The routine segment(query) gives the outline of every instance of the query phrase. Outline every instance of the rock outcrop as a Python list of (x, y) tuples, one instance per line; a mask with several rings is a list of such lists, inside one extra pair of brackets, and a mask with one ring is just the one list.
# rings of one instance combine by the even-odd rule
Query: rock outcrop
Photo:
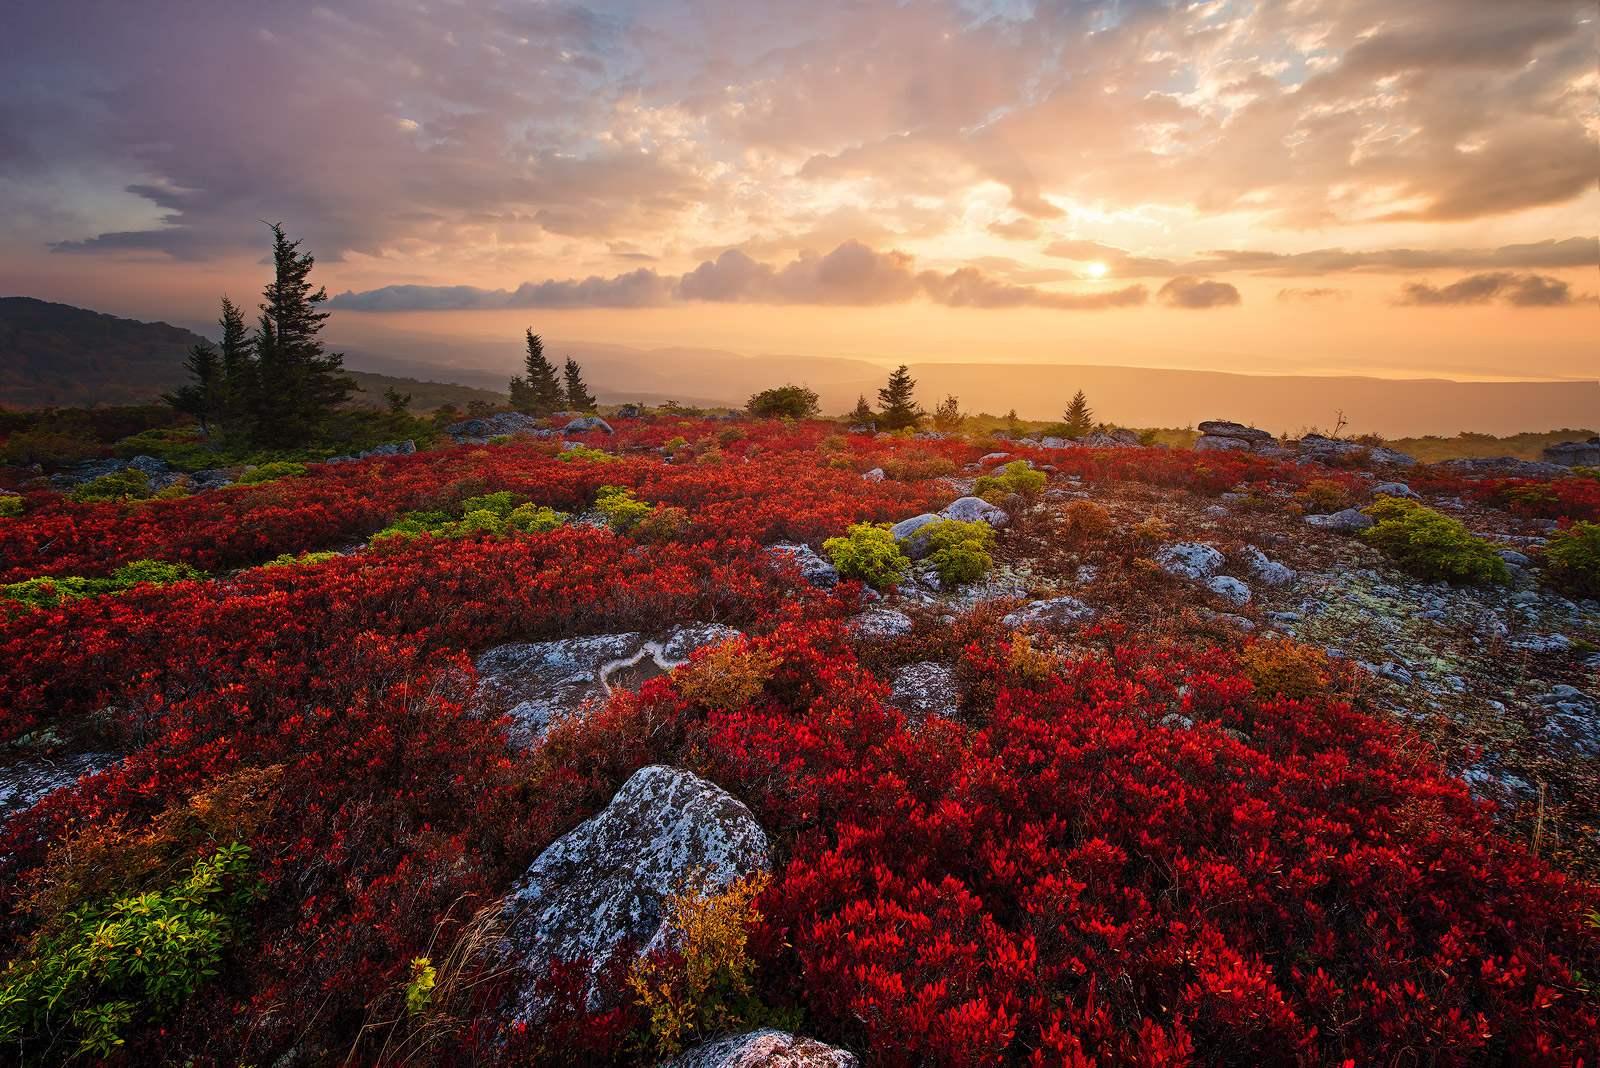
[[(771, 869), (769, 839), (745, 805), (714, 784), (681, 769), (651, 765), (632, 774), (603, 812), (572, 830), (545, 850), (516, 884), (504, 903), (508, 954), (519, 977), (516, 1020), (534, 1023), (541, 1008), (534, 987), (553, 962), (588, 960), (595, 978), (618, 944), (629, 940), (640, 954), (668, 947), (670, 922), (665, 906), (668, 895), (679, 891), (715, 892), (753, 874)], [(626, 991), (600, 988), (592, 979), (588, 997), (593, 1007), (619, 1000)]]
[(1600, 437), (1595, 437), (1582, 442), (1576, 441), (1569, 441), (1547, 446), (1543, 449), (1543, 459), (1545, 463), (1564, 467), (1585, 466), (1600, 466)]
[(755, 1032), (723, 1038), (662, 1063), (656, 1068), (856, 1068), (858, 1062), (853, 1054), (811, 1039), (776, 1030), (762, 1030)]
[(807, 545), (780, 541), (768, 547), (767, 551), (776, 563), (786, 563), (791, 561), (799, 568), (802, 578), (811, 585), (818, 588), (831, 589), (839, 583), (840, 575), (836, 568)]

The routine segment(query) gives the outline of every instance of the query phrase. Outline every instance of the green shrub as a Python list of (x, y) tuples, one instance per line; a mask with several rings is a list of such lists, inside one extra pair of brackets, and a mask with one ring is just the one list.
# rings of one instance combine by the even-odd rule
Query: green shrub
[(108, 1057), (124, 1044), (123, 1033), (131, 1023), (160, 1017), (185, 1004), (218, 970), (223, 951), (236, 933), (236, 918), (250, 898), (249, 846), (233, 843), (194, 863), (185, 876), (165, 889), (111, 899), (68, 914), (63, 925), (37, 935), (26, 956), (12, 962), (0, 976), (0, 1040), (13, 1045), (33, 1040), (55, 1049), (62, 1038), (77, 1041), (73, 1056)]
[(1384, 552), (1404, 569), (1426, 579), (1443, 579), (1472, 583), (1505, 582), (1509, 576), (1505, 564), (1484, 541), (1471, 534), (1461, 522), (1404, 498), (1385, 498), (1364, 510), (1377, 524), (1357, 536)]
[(652, 513), (652, 506), (634, 498), (632, 491), (626, 488), (608, 485), (600, 487), (597, 493), (596, 509), (606, 516), (613, 531), (625, 534)]
[(529, 503), (515, 508), (507, 517), (509, 528), (522, 533), (539, 533), (551, 531), (562, 525), (568, 518), (568, 514), (540, 505)]
[(746, 410), (752, 416), (763, 418), (785, 418), (793, 420), (815, 418), (819, 411), (819, 398), (817, 393), (803, 386), (787, 385), (756, 393), (747, 401)]
[(71, 499), (84, 503), (150, 498), (153, 494), (149, 487), (149, 481), (144, 472), (134, 469), (129, 469), (108, 474), (76, 487), (70, 494)]
[(851, 525), (844, 536), (831, 538), (824, 542), (823, 548), (841, 575), (847, 578), (857, 578), (877, 588), (900, 581), (909, 569), (911, 563), (901, 552), (888, 525), (861, 524)]
[(24, 501), (22, 497), (18, 496), (5, 495), (0, 497), (0, 518), (18, 518), (24, 513)]
[(597, 462), (617, 462), (619, 458), (603, 451), (585, 446), (579, 447), (559, 453), (557, 459), (567, 462), (578, 460)]
[(927, 528), (928, 542), (932, 550), (927, 558), (937, 570), (943, 583), (960, 584), (974, 581), (987, 572), (992, 565), (991, 551), (995, 540), (994, 530), (985, 522), (964, 522), (947, 519)]
[(668, 453), (673, 453), (680, 449), (687, 447), (688, 443), (684, 437), (680, 436), (676, 436), (663, 443), (662, 449)]
[(37, 608), (57, 606), (64, 602), (88, 597), (119, 593), (140, 584), (163, 586), (181, 581), (204, 579), (204, 574), (188, 565), (151, 560), (141, 560), (131, 562), (115, 570), (110, 578), (91, 578), (72, 576), (36, 578), (0, 587), (0, 598)]
[(112, 448), (113, 455), (123, 459), (132, 459), (143, 454), (167, 460), (169, 453), (175, 452), (186, 456), (187, 451), (202, 445), (205, 439), (194, 432), (192, 427), (170, 427), (146, 430), (117, 441)]
[(1566, 529), (1554, 533), (1544, 550), (1549, 567), (1549, 577), (1556, 584), (1574, 593), (1589, 597), (1600, 597), (1600, 523), (1581, 521)]
[(988, 500), (991, 493), (1007, 494), (1016, 493), (1030, 500), (1034, 499), (1045, 484), (1047, 473), (1031, 469), (1026, 462), (1018, 460), (1006, 465), (997, 476), (983, 475), (976, 480), (973, 495)]
[(337, 551), (326, 551), (324, 552), (305, 552), (298, 554), (284, 554), (260, 566), (264, 568), (292, 566), (311, 566), (341, 556)]
[(296, 477), (304, 474), (306, 469), (304, 464), (285, 461), (276, 461), (263, 464), (244, 472), (235, 481), (238, 485), (257, 485), (288, 477)]

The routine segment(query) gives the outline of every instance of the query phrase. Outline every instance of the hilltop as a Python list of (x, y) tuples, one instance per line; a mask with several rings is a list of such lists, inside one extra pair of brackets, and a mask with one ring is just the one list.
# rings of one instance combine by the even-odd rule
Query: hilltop
[[(623, 1064), (776, 1064), (1392, 1064), (1425, 1049), (1436, 1062), (1569, 1065), (1594, 1058), (1600, 966), (1600, 773), (1600, 482), (1582, 468), (1510, 463), (1421, 466), (1390, 450), (1319, 437), (1288, 444), (1236, 423), (1208, 422), (1195, 450), (1140, 446), (1125, 430), (1082, 437), (846, 432), (840, 425), (637, 410), (544, 421), (507, 411), (446, 426), (431, 449), (405, 442), (339, 461), (186, 473), (147, 456), (51, 480), (12, 469), (20, 496), (0, 497), (0, 695), (5, 753), (1, 1026), (26, 1060), (52, 1064), (81, 1043), (128, 1062)], [(101, 981), (72, 969), (108, 919), (127, 940), (103, 939)], [(144, 952), (141, 915), (196, 932)]]

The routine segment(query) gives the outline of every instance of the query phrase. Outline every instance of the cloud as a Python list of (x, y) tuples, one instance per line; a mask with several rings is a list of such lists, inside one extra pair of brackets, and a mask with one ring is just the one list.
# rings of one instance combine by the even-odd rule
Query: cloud
[(1067, 310), (1093, 310), (1138, 306), (1148, 302), (1148, 291), (1142, 286), (1068, 294), (1002, 280), (971, 265), (947, 273), (931, 270), (916, 271), (913, 257), (901, 251), (878, 252), (857, 241), (846, 241), (825, 255), (805, 254), (781, 266), (758, 261), (739, 249), (731, 249), (675, 279), (645, 268), (624, 275), (524, 284), (513, 290), (457, 286), (394, 285), (358, 293), (347, 291), (331, 299), (329, 308), (366, 311), (465, 310), (524, 308), (647, 307), (678, 301), (837, 306), (881, 306), (925, 299), (949, 307), (988, 308), (1040, 307)]
[(1532, 273), (1520, 275), (1509, 272), (1494, 272), (1470, 275), (1443, 287), (1436, 287), (1426, 281), (1407, 283), (1393, 303), (1408, 306), (1431, 306), (1483, 304), (1496, 300), (1519, 307), (1553, 307), (1568, 306), (1589, 298), (1576, 296), (1567, 282), (1556, 278)]
[(541, 283), (524, 283), (514, 291), (466, 286), (394, 285), (358, 293), (350, 291), (332, 297), (327, 306), (334, 309), (364, 311), (478, 310), (537, 308), (634, 308), (664, 305), (670, 301), (673, 283), (647, 268), (609, 278), (594, 276), (581, 280), (548, 280)]
[(1239, 292), (1231, 283), (1199, 278), (1189, 274), (1171, 279), (1158, 290), (1157, 300), (1169, 307), (1188, 309), (1200, 309), (1238, 305), (1242, 302)]
[(1313, 303), (1328, 302), (1340, 302), (1352, 296), (1351, 291), (1330, 287), (1318, 287), (1314, 288), (1283, 288), (1278, 291), (1277, 299), (1284, 303), (1295, 302)]
[(986, 229), (990, 233), (1009, 240), (1035, 240), (1042, 234), (1042, 227), (1036, 218), (1024, 216), (1005, 221), (997, 221), (990, 223)]
[(1091, 241), (1058, 240), (1045, 247), (1045, 255), (1085, 262), (1101, 262), (1111, 268), (1110, 274), (1121, 277), (1173, 277), (1186, 274), (1213, 274), (1244, 271), (1276, 277), (1315, 276), (1350, 271), (1381, 273), (1447, 268), (1557, 268), (1594, 267), (1600, 264), (1600, 237), (1572, 237), (1488, 248), (1424, 249), (1396, 248), (1362, 251), (1328, 248), (1298, 253), (1280, 253), (1262, 250), (1210, 250), (1187, 262), (1136, 256), (1123, 249)]

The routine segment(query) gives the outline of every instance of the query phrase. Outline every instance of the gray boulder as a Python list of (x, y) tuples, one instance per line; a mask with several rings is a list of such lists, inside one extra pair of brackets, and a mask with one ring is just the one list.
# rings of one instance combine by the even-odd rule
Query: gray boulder
[(1570, 474), (1570, 469), (1560, 464), (1525, 461), (1514, 457), (1507, 456), (1494, 458), (1473, 457), (1448, 459), (1431, 464), (1433, 468), (1466, 477), (1509, 477), (1548, 478)]
[(660, 1063), (656, 1068), (856, 1068), (858, 1061), (853, 1054), (808, 1038), (801, 1038), (784, 1031), (762, 1030), (746, 1034), (726, 1037), (685, 1053), (669, 1061)]
[(1061, 449), (1078, 447), (1077, 443), (1071, 440), (1050, 436), (1046, 436), (1041, 438), (1039, 443), (1041, 448), (1052, 449)]
[(911, 633), (914, 625), (910, 617), (901, 612), (886, 608), (876, 608), (868, 610), (853, 618), (848, 627), (849, 632), (858, 639), (870, 640), (900, 637)]
[(75, 783), (82, 777), (101, 771), (115, 764), (121, 758), (111, 753), (88, 753), (54, 758), (39, 758), (0, 768), (0, 827), (13, 816), (30, 808), (49, 794)]
[(1398, 482), (1385, 482), (1373, 487), (1371, 492), (1374, 497), (1383, 496), (1399, 497), (1410, 499), (1419, 499), (1419, 495), (1406, 484)]
[(1224, 565), (1225, 559), (1222, 553), (1212, 546), (1195, 542), (1178, 542), (1162, 546), (1155, 554), (1153, 560), (1162, 570), (1174, 576), (1194, 581), (1203, 581), (1209, 578)]
[(651, 765), (633, 773), (603, 812), (569, 832), (544, 851), (515, 885), (504, 903), (508, 957), (519, 975), (516, 1020), (536, 1023), (541, 1009), (533, 987), (552, 962), (586, 959), (592, 964), (589, 1004), (596, 1008), (619, 1001), (624, 991), (598, 987), (598, 973), (619, 942), (631, 938), (640, 954), (670, 947), (670, 919), (665, 909), (667, 895), (678, 891), (715, 892), (753, 874), (770, 870), (770, 847), (766, 835), (747, 808), (721, 788), (682, 769)]
[(799, 568), (802, 578), (811, 585), (818, 588), (830, 589), (836, 586), (841, 578), (837, 569), (808, 546), (803, 544), (780, 542), (769, 547), (767, 551), (777, 564), (792, 562)]
[(940, 513), (942, 517), (963, 522), (984, 522), (995, 528), (1004, 528), (1010, 521), (1010, 517), (1004, 510), (978, 497), (968, 496), (956, 499)]
[(899, 545), (901, 551), (909, 560), (920, 560), (929, 554), (930, 548), (925, 530), (947, 517), (934, 513), (925, 513), (896, 523), (889, 531)]
[[(1096, 449), (1124, 447), (1125, 443), (1107, 433), (1099, 431), (1094, 431), (1087, 435), (1083, 435), (1073, 439), (1078, 446)], [(1134, 444), (1137, 444), (1136, 437)]]
[(1269, 587), (1283, 587), (1292, 584), (1298, 576), (1296, 572), (1282, 564), (1271, 560), (1256, 546), (1246, 545), (1236, 554), (1237, 558), (1256, 580)]
[(1247, 452), (1251, 450), (1251, 442), (1243, 439), (1221, 436), (1203, 435), (1196, 440), (1193, 446), (1194, 451), (1243, 451)]
[(1544, 447), (1542, 459), (1545, 463), (1564, 467), (1600, 465), (1600, 436), (1581, 442), (1571, 440)]
[(886, 473), (881, 467), (875, 468), (863, 474), (862, 479), (869, 482), (882, 482), (886, 477)]
[(621, 419), (635, 419), (639, 418), (643, 415), (643, 411), (640, 406), (633, 404), (624, 404), (618, 408), (615, 417)]
[(584, 416), (571, 420), (563, 429), (563, 433), (574, 434), (597, 431), (607, 434), (613, 433), (613, 428), (601, 418), (594, 416)]
[(638, 632), (577, 637), (546, 642), (506, 644), (483, 652), (474, 663), (479, 678), (478, 703), (489, 708), (505, 708), (512, 721), (510, 740), (515, 745), (528, 748), (539, 743), (552, 726), (583, 713), (587, 707), (604, 702), (616, 686), (635, 688), (644, 681), (666, 673), (686, 661), (696, 649), (742, 636), (739, 632), (723, 624), (693, 624), (677, 626), (655, 641)]
[(1094, 618), (1095, 610), (1076, 598), (1064, 596), (1051, 599), (1035, 601), (1009, 614), (1002, 619), (1002, 624), (1012, 629), (1048, 625), (1064, 625)]
[(953, 720), (957, 718), (957, 710), (961, 695), (953, 666), (948, 664), (923, 662), (906, 665), (896, 673), (891, 683), (892, 691), (889, 704), (905, 714), (910, 724), (919, 725), (931, 717)]
[(1372, 518), (1353, 508), (1344, 510), (1328, 515), (1309, 515), (1305, 517), (1305, 523), (1310, 526), (1341, 533), (1356, 533), (1373, 527), (1376, 523)]
[(1122, 428), (1110, 430), (1109, 435), (1123, 446), (1141, 446), (1139, 434), (1133, 430)]
[(1207, 580), (1206, 585), (1213, 593), (1235, 605), (1241, 606), (1249, 604), (1252, 598), (1252, 592), (1246, 584), (1235, 578), (1218, 575)]
[(1301, 459), (1319, 459), (1326, 460), (1365, 456), (1371, 466), (1414, 466), (1417, 462), (1413, 457), (1382, 446), (1365, 446), (1353, 441), (1330, 438), (1322, 435), (1309, 434), (1298, 441), (1297, 446)]
[(989, 466), (1009, 458), (1010, 454), (1002, 452), (998, 452), (985, 455), (979, 458), (978, 463), (984, 466)]
[(1200, 423), (1197, 428), (1203, 436), (1243, 440), (1248, 442), (1261, 441), (1270, 441), (1275, 438), (1271, 433), (1230, 421), (1208, 420)]

